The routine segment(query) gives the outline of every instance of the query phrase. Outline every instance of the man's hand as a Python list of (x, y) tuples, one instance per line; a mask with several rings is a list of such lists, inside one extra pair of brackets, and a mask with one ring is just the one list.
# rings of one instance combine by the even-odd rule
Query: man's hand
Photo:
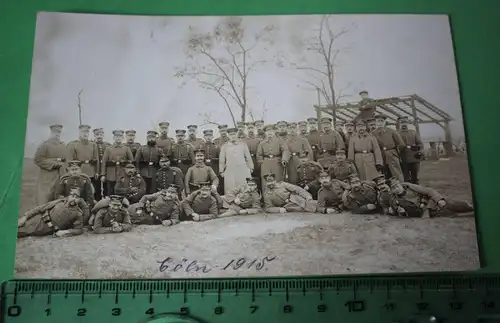
[(240, 205), (241, 204), (241, 200), (237, 197), (234, 199), (234, 203), (237, 205)]
[(439, 203), (437, 203), (440, 208), (444, 208), (447, 204), (445, 200), (443, 199), (442, 199), (437, 202)]
[(216, 185), (212, 185), (211, 188), (213, 192), (217, 192), (217, 186)]
[(394, 211), (392, 207), (389, 207), (388, 210), (389, 215), (390, 214), (394, 214)]
[(224, 172), (220, 172), (219, 174), (221, 178), (224, 178)]
[(374, 204), (367, 204), (367, 209), (370, 210), (375, 210), (376, 209), (376, 205)]
[(170, 220), (164, 220), (163, 222), (162, 220), (162, 225), (165, 226), (170, 226), (172, 225), (172, 221)]
[(327, 208), (326, 211), (327, 214), (335, 214), (339, 212), (335, 209), (333, 208)]
[(279, 211), (279, 213), (287, 213), (287, 210), (284, 208), (280, 208)]
[(192, 213), (191, 216), (193, 219), (193, 221), (199, 221), (200, 219), (200, 215), (196, 213)]
[(240, 215), (244, 215), (248, 214), (248, 211), (244, 209), (240, 210), (239, 213)]
[(398, 206), (397, 211), (399, 214), (403, 214), (406, 213), (405, 209), (401, 207), (399, 207)]
[(54, 233), (55, 238), (56, 237), (63, 237), (69, 234), (70, 231), (68, 230), (60, 230)]
[(100, 181), (103, 182), (107, 181), (106, 180), (106, 176), (104, 175), (103, 175), (100, 177)]
[(250, 168), (249, 170), (251, 175), (253, 173), (254, 169)]
[(18, 219), (18, 227), (21, 227), (25, 225), (23, 224), (25, 224), (27, 220), (26, 216), (22, 216), (22, 217)]
[(98, 173), (97, 172), (94, 176), (94, 177), (97, 181), (100, 177)]

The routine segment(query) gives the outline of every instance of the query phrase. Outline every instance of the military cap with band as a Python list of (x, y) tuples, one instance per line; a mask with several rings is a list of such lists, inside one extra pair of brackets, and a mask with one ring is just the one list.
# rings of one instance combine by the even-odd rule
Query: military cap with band
[(127, 163), (125, 166), (125, 168), (132, 169), (132, 168), (136, 168), (136, 166), (132, 163)]
[(228, 128), (227, 131), (227, 133), (234, 133), (238, 132), (238, 129), (236, 128)]
[(309, 124), (305, 121), (299, 121), (298, 124), (298, 126), (306, 126)]
[(272, 130), (276, 130), (276, 126), (274, 125), (268, 125), (264, 126), (263, 130), (265, 131)]
[(97, 128), (93, 129), (93, 131), (95, 134), (98, 133), (104, 133), (104, 129), (102, 128)]
[(336, 152), (336, 154), (346, 154), (346, 153), (345, 149), (337, 149)]
[(364, 90), (363, 90), (359, 92), (359, 95), (364, 94), (368, 94), (368, 91)]
[(368, 118), (363, 121), (366, 123), (371, 123), (376, 122), (376, 118)]
[(319, 121), (318, 120), (318, 119), (314, 117), (309, 117), (308, 119), (307, 117), (307, 122), (311, 123)]
[(330, 175), (327, 171), (323, 170), (318, 173), (318, 177), (329, 177)]
[(195, 155), (198, 154), (203, 154), (204, 156), (205, 152), (203, 149), (197, 149), (194, 151)]
[(271, 173), (267, 173), (263, 175), (264, 179), (267, 180), (274, 180), (275, 178), (275, 174)]
[(135, 135), (136, 133), (136, 131), (134, 130), (128, 130), (124, 133), (127, 135)]
[(246, 182), (248, 183), (252, 183), (257, 184), (257, 180), (258, 182), (257, 178), (253, 177), (248, 177), (247, 179), (246, 177)]
[(80, 166), (82, 165), (82, 161), (76, 160), (70, 160), (72, 161), (68, 161), (68, 166)]
[(263, 125), (265, 123), (264, 120), (257, 120), (253, 123), (256, 125)]
[(202, 183), (198, 183), (199, 187), (202, 189), (210, 188), (212, 184), (210, 183), (212, 182), (200, 182)]
[(176, 130), (175, 131), (176, 135), (184, 135), (186, 132), (186, 130), (182, 129), (178, 129)]
[(63, 125), (59, 124), (52, 124), (51, 126), (50, 124), (50, 129), (53, 130), (61, 130), (63, 127)]
[(285, 125), (289, 124), (285, 121), (281, 120), (282, 121), (279, 121), (275, 124), (279, 126), (281, 125)]
[(379, 176), (375, 176), (372, 180), (377, 185), (381, 185), (386, 183), (385, 176), (383, 175), (377, 175)]
[(295, 122), (291, 122), (287, 124), (287, 127), (290, 128), (296, 128), (298, 124)]
[(89, 125), (81, 125), (77, 128), (80, 130), (90, 130), (91, 128), (91, 126)]
[(385, 115), (381, 114), (377, 114), (375, 117), (376, 120), (386, 120), (387, 118)]
[(354, 122), (350, 121), (348, 121), (343, 125), (346, 126), (354, 126), (355, 125)]
[(401, 184), (401, 183), (397, 178), (393, 177), (390, 177), (388, 181), (390, 186), (392, 187), (396, 185)]
[(110, 203), (115, 204), (120, 204), (121, 206), (123, 199), (123, 197), (119, 195), (110, 195)]
[(207, 130), (203, 130), (203, 134), (206, 135), (213, 135), (214, 131), (211, 129), (205, 129)]
[(166, 162), (171, 160), (167, 157), (169, 156), (163, 155), (161, 156), (159, 161), (162, 162)]
[(168, 122), (160, 122), (159, 125), (159, 127), (169, 127), (170, 123)]
[(226, 124), (222, 124), (224, 125), (220, 125), (219, 124), (218, 129), (227, 129), (228, 127), (228, 125)]
[(151, 131), (147, 131), (147, 137), (151, 137), (154, 136), (154, 137), (158, 135), (158, 132), (154, 130), (149, 130)]
[(321, 123), (330, 123), (334, 120), (332, 118), (328, 117), (324, 117), (322, 118), (321, 119)]
[(237, 124), (239, 126), (245, 126), (246, 125), (245, 122), (241, 121), (238, 121)]
[(187, 129), (196, 129), (199, 127), (196, 125), (189, 125), (188, 124)]
[(355, 125), (357, 126), (359, 125), (366, 126), (366, 122), (363, 120), (357, 120)]
[(174, 184), (170, 184), (166, 189), (168, 190), (166, 191), (172, 191), (176, 192), (178, 191), (180, 187), (178, 185)]
[(113, 135), (118, 136), (123, 136), (124, 133), (123, 130), (115, 130), (111, 133), (113, 133)]

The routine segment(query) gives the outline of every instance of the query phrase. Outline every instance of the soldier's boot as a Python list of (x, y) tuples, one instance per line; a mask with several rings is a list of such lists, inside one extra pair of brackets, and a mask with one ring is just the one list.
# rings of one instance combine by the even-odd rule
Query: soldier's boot
[(239, 214), (235, 211), (237, 210), (229, 209), (228, 210), (218, 215), (218, 218), (222, 218), (235, 216)]
[(214, 219), (218, 218), (217, 217), (217, 215), (207, 214), (197, 214), (193, 216), (192, 217), (193, 221), (198, 222), (202, 222)]

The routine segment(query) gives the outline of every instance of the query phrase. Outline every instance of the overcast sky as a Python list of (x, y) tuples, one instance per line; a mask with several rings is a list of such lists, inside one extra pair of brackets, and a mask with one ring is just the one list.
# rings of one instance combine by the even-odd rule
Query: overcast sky
[[(161, 17), (52, 13), (40, 13), (38, 17), (33, 62), (26, 145), (26, 155), (32, 155), (37, 146), (47, 138), (50, 124), (60, 123), (64, 124), (63, 140), (67, 142), (78, 137), (78, 119), (77, 94), (82, 88), (83, 123), (106, 129), (106, 140), (111, 141), (111, 130), (116, 129), (136, 129), (139, 141), (144, 142), (145, 133), (160, 121), (170, 121), (172, 136), (175, 129), (184, 128), (189, 124), (203, 124), (202, 111), (210, 111), (218, 123), (230, 123), (231, 119), (220, 97), (215, 93), (202, 88), (192, 79), (182, 86), (183, 80), (174, 76), (177, 68), (185, 66), (189, 61), (184, 50), (192, 26), (199, 31), (211, 31), (221, 17)], [(330, 18), (332, 30), (348, 27), (350, 31), (339, 39), (337, 46), (344, 49), (336, 62), (336, 89), (343, 89), (350, 85), (343, 93), (351, 96), (343, 101), (358, 101), (358, 91), (366, 89), (374, 99), (416, 93), (451, 115), (456, 121), (452, 123), (453, 136), (463, 136), (462, 116), (450, 28), (447, 16), (397, 15), (337, 15)], [(255, 48), (251, 55), (254, 60), (270, 59), (270, 63), (260, 66), (249, 78), (249, 103), (256, 116), (261, 116), (266, 106), (265, 119), (268, 124), (283, 119), (294, 122), (315, 115), (312, 105), (317, 103), (317, 93), (307, 89), (304, 80), (312, 80), (303, 71), (290, 68), (289, 61), (319, 67), (322, 62), (319, 57), (306, 49), (301, 40), (316, 37), (321, 16), (249, 16), (243, 18), (247, 39), (251, 40), (254, 33), (266, 25), (273, 24), (278, 28), (273, 35), (273, 44), (263, 44)], [(441, 128), (435, 125), (421, 127), (422, 137), (435, 138), (444, 136)], [(285, 57), (285, 67), (275, 64), (273, 56)], [(208, 125), (201, 128), (215, 127)]]

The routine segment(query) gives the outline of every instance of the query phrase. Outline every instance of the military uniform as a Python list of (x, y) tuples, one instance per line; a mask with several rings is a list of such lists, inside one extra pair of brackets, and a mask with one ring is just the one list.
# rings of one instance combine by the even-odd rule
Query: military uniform
[[(333, 130), (326, 130), (320, 135), (319, 142), (319, 146), (318, 161), (324, 168), (328, 168), (330, 164), (335, 161), (335, 155), (337, 149), (344, 149), (345, 145), (340, 135), (337, 131), (332, 129)], [(321, 120), (322, 124), (330, 124), (333, 120), (330, 118), (322, 118)]]
[(190, 132), (190, 133), (186, 141), (186, 142), (192, 146), (194, 150), (198, 150), (203, 149), (204, 144), (204, 140), (200, 138), (197, 138), (195, 133), (198, 128), (198, 126), (196, 125), (188, 125), (187, 127)]
[[(386, 127), (378, 128), (370, 133), (377, 138), (379, 146), (381, 150), (384, 163), (384, 171), (386, 178), (395, 177), (400, 181), (404, 181), (403, 174), (401, 167), (401, 160), (399, 154), (399, 152), (405, 145), (401, 137), (396, 130)], [(376, 119), (381, 119), (385, 121), (386, 117), (381, 115), (376, 117)]]
[[(421, 151), (424, 146), (422, 141), (418, 133), (414, 130), (408, 128), (404, 129), (401, 128), (399, 131), (399, 135), (401, 136), (404, 146), (401, 152), (401, 159), (403, 175), (405, 182), (409, 182), (415, 184), (419, 184), (419, 177), (420, 163), (424, 157)], [(409, 121), (407, 117), (401, 117), (398, 121), (408, 123)]]
[(172, 156), (172, 150), (175, 143), (175, 139), (168, 137), (168, 129), (170, 124), (167, 122), (161, 122), (160, 121), (159, 126), (161, 132), (157, 140), (157, 147), (161, 149), (163, 152), (165, 156), (170, 157)]
[[(195, 162), (194, 150), (192, 146), (186, 142), (177, 142), (172, 149), (172, 165), (177, 167), (181, 169), (184, 175), (186, 174), (189, 167), (193, 165)], [(181, 136), (185, 134), (186, 130), (176, 130), (176, 134)]]
[[(277, 182), (273, 188), (266, 188), (263, 198), (264, 200), (264, 210), (268, 213), (283, 213), (283, 209), (287, 212), (315, 212), (317, 206), (310, 193), (296, 185), (284, 182)], [(274, 174), (271, 173), (263, 175), (267, 182), (271, 178), (275, 178)]]
[[(206, 198), (201, 196), (201, 190), (197, 190), (185, 198), (181, 203), (181, 207), (183, 211), (186, 218), (193, 218), (193, 213), (196, 213), (199, 217), (194, 221), (205, 221), (217, 218), (218, 212), (218, 202), (216, 198), (212, 195), (208, 195)], [(211, 184), (205, 184), (209, 186)]]
[(141, 145), (140, 143), (134, 141), (136, 132), (135, 130), (127, 130), (125, 133), (126, 135), (131, 137), (131, 141), (129, 142), (128, 140), (125, 144), (125, 146), (129, 147), (129, 148), (131, 151), (134, 158), (135, 158), (137, 152)]
[[(163, 154), (163, 151), (156, 145), (152, 146), (148, 143), (147, 145), (141, 146), (137, 153), (135, 157), (136, 166), (140, 173), (146, 184), (146, 193), (151, 194), (156, 192), (156, 173), (159, 166), (159, 162), (160, 158)], [(148, 138), (152, 137), (156, 138), (157, 132), (155, 131), (148, 131), (147, 136)]]
[(340, 211), (342, 207), (342, 197), (345, 190), (349, 188), (347, 184), (341, 181), (336, 179), (332, 179), (331, 182), (326, 185), (324, 183), (321, 187), (318, 192), (318, 198), (317, 213), (327, 213), (327, 209), (332, 209)]
[(296, 185), (298, 184), (298, 167), (300, 164), (300, 160), (299, 156), (305, 154), (311, 161), (313, 158), (313, 152), (311, 148), (307, 139), (301, 137), (294, 133), (294, 123), (291, 123), (292, 133), (287, 138), (287, 143), (290, 156), (288, 167), (288, 179), (284, 179), (290, 183)]
[(94, 203), (94, 190), (90, 179), (87, 175), (83, 174), (66, 174), (62, 176), (60, 181), (56, 187), (55, 194), (56, 198), (66, 197), (70, 195), (71, 189), (76, 188), (80, 189), (80, 196), (91, 208)]
[(88, 218), (89, 214), (89, 207), (83, 199), (79, 199), (76, 205), (69, 205), (67, 198), (62, 198), (44, 204), (26, 212), (22, 218), (24, 222), (18, 229), (18, 238), (30, 236), (43, 236), (53, 234), (60, 230), (70, 230), (69, 235), (78, 235), (83, 233), (83, 229), (84, 217)]
[[(146, 193), (146, 184), (144, 180), (140, 174), (129, 175), (126, 173), (119, 178), (116, 182), (114, 189), (115, 194), (126, 198), (132, 203), (137, 203)], [(127, 170), (128, 168), (134, 169), (135, 168), (133, 164), (126, 165)]]
[(181, 197), (181, 192), (184, 191), (184, 175), (180, 169), (176, 167), (169, 166), (167, 167), (162, 167), (157, 171), (156, 178), (156, 186), (158, 190), (166, 189), (172, 185), (176, 185), (179, 189), (178, 190), (178, 194), (179, 200)]
[(261, 196), (257, 190), (253, 191), (249, 190), (249, 182), (254, 183), (255, 187), (257, 184), (257, 178), (247, 178), (247, 183), (233, 190), (227, 194), (221, 197), (223, 201), (223, 207), (229, 209), (218, 217), (226, 217), (241, 214), (241, 211), (244, 210), (244, 214), (255, 214), (260, 212), (261, 208), (260, 202)]
[[(368, 98), (363, 98), (358, 104), (360, 112), (355, 118), (355, 121), (357, 121), (369, 119), (374, 117), (375, 116), (376, 108), (375, 100), (372, 99), (367, 97)], [(359, 94), (360, 96), (364, 94), (368, 95), (368, 91), (361, 91)]]
[[(362, 181), (358, 187), (352, 187), (344, 191), (342, 198), (343, 203), (343, 207), (349, 210), (354, 213), (364, 214), (369, 213), (374, 213), (378, 211), (376, 208), (370, 208), (369, 205), (376, 206), (377, 204), (377, 192), (376, 187), (374, 182), (368, 181)], [(353, 176), (351, 176), (352, 181)]]
[[(143, 196), (139, 202), (130, 206), (129, 209), (129, 213), (131, 217), (131, 222), (135, 224), (160, 225), (161, 224), (170, 226), (178, 224), (180, 222), (179, 218), (180, 214), (180, 201), (176, 198), (170, 200), (163, 197), (161, 192)], [(138, 208), (142, 209), (142, 212), (137, 212)], [(174, 195), (178, 193), (175, 189)]]
[[(54, 193), (55, 187), (60, 180), (61, 176), (65, 174), (65, 163), (68, 157), (68, 151), (64, 142), (55, 137), (46, 141), (39, 146), (35, 154), (34, 162), (40, 169), (37, 182), (37, 204), (40, 205), (55, 199)], [(50, 127), (51, 131), (60, 133), (62, 129), (62, 125), (52, 125)]]
[[(114, 194), (114, 188), (117, 180), (125, 174), (123, 169), (125, 165), (133, 160), (133, 156), (132, 153), (128, 147), (122, 144), (115, 143), (106, 149), (104, 153), (103, 159), (103, 163), (106, 167), (102, 176), (105, 176), (108, 188), (108, 192), (110, 195)], [(123, 136), (123, 131), (115, 130), (113, 133), (114, 136)]]
[[(100, 178), (105, 172), (106, 165), (103, 162), (104, 153), (106, 149), (111, 146), (111, 144), (102, 140), (100, 141), (95, 140), (94, 142), (96, 151), (96, 160), (91, 162), (94, 167), (94, 171), (95, 175), (92, 181), (95, 189), (95, 193), (94, 196), (95, 200), (99, 200), (105, 196), (109, 196), (108, 187), (101, 182)], [(102, 128), (97, 128), (93, 130), (95, 136), (100, 133), (103, 135), (104, 132)]]
[[(264, 190), (264, 182), (263, 175), (267, 173), (272, 173), (275, 175), (277, 182), (284, 180), (284, 169), (281, 161), (288, 163), (290, 156), (287, 144), (281, 140), (277, 138), (267, 139), (260, 142), (257, 149), (257, 156), (256, 158), (260, 168), (262, 185)], [(275, 128), (271, 126), (267, 126), (266, 129), (270, 128)]]
[(264, 140), (266, 137), (265, 131), (263, 130), (264, 126), (264, 121), (262, 120), (255, 120), (254, 123), (256, 130), (256, 137), (260, 140)]
[(93, 228), (93, 232), (97, 234), (113, 233), (126, 232), (131, 230), (132, 228), (131, 220), (127, 210), (121, 207), (122, 197), (113, 195), (109, 197), (111, 198), (110, 204), (115, 203), (120, 203), (120, 208), (116, 212), (112, 209), (111, 205), (107, 207), (99, 209), (96, 214), (92, 222)]
[[(245, 139), (247, 145), (251, 156), (254, 167), (253, 171), (251, 176), (257, 179), (256, 183), (260, 191), (261, 189), (260, 170), (259, 166), (257, 162), (257, 151), (259, 144), (261, 140), (256, 136), (254, 131), (255, 123), (248, 123), (247, 126), (248, 134)], [(264, 135), (265, 137), (265, 132)]]
[(214, 171), (211, 167), (204, 164), (195, 164), (189, 168), (185, 176), (185, 185), (186, 194), (189, 194), (194, 191), (199, 189), (201, 183), (209, 182), (213, 185), (217, 187), (219, 183), (218, 177)]
[[(380, 174), (379, 171), (382, 170), (383, 160), (381, 152), (376, 138), (365, 132), (363, 133), (359, 133), (354, 137), (350, 139), (348, 154), (347, 159), (354, 162), (358, 171), (361, 180), (371, 180), (375, 177)], [(362, 122), (358, 125), (363, 126)]]
[[(205, 141), (203, 148), (203, 149), (205, 156), (205, 161), (206, 165), (211, 167), (217, 175), (218, 173), (219, 175), (219, 160), (220, 150), (221, 146), (220, 146), (216, 143), (212, 141)], [(213, 131), (211, 130), (206, 130), (205, 129), (204, 134), (211, 136), (213, 135)]]
[[(81, 169), (83, 173), (87, 175), (91, 178), (95, 177), (95, 170), (93, 165), (97, 160), (97, 153), (96, 144), (87, 139), (81, 138), (79, 140), (75, 140), (68, 143), (67, 147), (70, 160), (77, 160), (82, 162)], [(91, 127), (87, 125), (80, 125), (79, 128), (80, 131), (87, 132)]]
[(335, 162), (328, 167), (328, 172), (332, 179), (334, 178), (342, 181), (346, 183), (351, 175), (358, 175), (356, 167), (351, 161), (346, 160), (342, 160), (339, 156), (345, 156), (345, 150), (341, 149), (336, 152), (337, 158)]
[(320, 187), (320, 185), (317, 179), (318, 174), (323, 170), (322, 166), (318, 163), (313, 161), (301, 161), (297, 167), (297, 172), (298, 178), (297, 185), (302, 188), (306, 189), (313, 197), (313, 199), (317, 199), (318, 195), (318, 191)]

